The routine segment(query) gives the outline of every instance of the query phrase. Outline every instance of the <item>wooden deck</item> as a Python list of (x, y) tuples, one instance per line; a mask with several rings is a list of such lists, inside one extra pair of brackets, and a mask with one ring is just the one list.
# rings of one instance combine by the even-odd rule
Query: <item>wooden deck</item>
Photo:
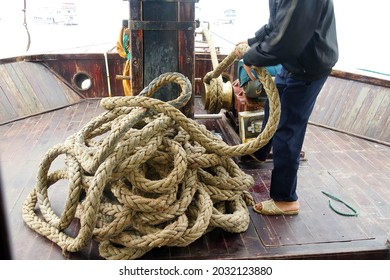
[[(247, 231), (240, 234), (229, 233), (216, 229), (184, 248), (174, 247), (164, 247), (152, 250), (141, 258), (146, 259), (389, 259), (390, 217), (390, 147), (317, 126), (309, 125), (304, 145), (306, 160), (301, 162), (299, 173), (298, 191), (302, 210), (298, 216), (267, 217), (256, 214), (250, 208), (251, 222)], [(95, 241), (79, 252), (63, 255), (61, 249), (55, 244), (37, 234), (25, 225), (22, 219), (22, 204), (34, 186), (39, 163), (44, 153), (56, 144), (61, 143), (70, 135), (78, 131), (88, 122), (103, 111), (98, 105), (100, 101), (88, 99), (77, 104), (61, 109), (6, 124), (0, 125), (0, 162), (4, 205), (10, 240), (12, 258), (20, 260), (71, 259), (100, 259)], [(250, 190), (256, 201), (268, 198), (268, 191), (272, 166), (272, 162), (259, 165), (241, 165), (243, 170), (255, 178), (255, 186)], [(224, 118), (217, 120), (198, 120), (210, 129), (222, 134), (225, 141), (231, 144), (238, 143), (239, 138)], [(328, 205), (328, 199), (321, 191), (333, 194), (355, 208), (359, 213), (357, 217), (348, 217), (337, 214)], [(53, 205), (61, 205), (62, 201), (61, 193), (66, 194), (66, 189), (53, 194)], [(71, 226), (71, 231), (77, 231), (77, 226)], [(336, 202), (335, 207), (340, 207)]]

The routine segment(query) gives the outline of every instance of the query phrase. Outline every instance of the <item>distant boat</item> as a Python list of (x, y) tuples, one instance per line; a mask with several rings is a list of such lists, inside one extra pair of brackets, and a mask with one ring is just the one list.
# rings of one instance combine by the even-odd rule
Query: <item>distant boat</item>
[(71, 2), (65, 2), (63, 3), (55, 4), (48, 6), (43, 6), (33, 14), (33, 19), (35, 22), (51, 24), (73, 25), (77, 25), (77, 13), (76, 4)]
[(219, 19), (217, 23), (220, 24), (234, 24), (236, 20), (237, 14), (236, 10), (234, 9), (228, 9), (224, 11), (224, 17)]

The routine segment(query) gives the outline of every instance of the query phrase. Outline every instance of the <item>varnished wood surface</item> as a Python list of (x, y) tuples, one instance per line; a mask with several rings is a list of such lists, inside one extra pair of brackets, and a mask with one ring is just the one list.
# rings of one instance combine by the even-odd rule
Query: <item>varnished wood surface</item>
[(390, 144), (390, 93), (389, 80), (386, 87), (384, 84), (372, 84), (364, 82), (364, 80), (356, 80), (330, 76), (326, 82), (317, 100), (314, 111), (310, 118), (310, 121), (359, 136), (373, 139)]
[[(156, 248), (142, 257), (146, 259), (382, 259), (389, 258), (389, 250), (387, 242), (390, 236), (390, 147), (315, 126), (309, 125), (304, 145), (304, 149), (307, 161), (302, 161), (299, 172), (298, 193), (301, 205), (301, 213), (296, 216), (267, 217), (256, 214), (250, 208), (251, 222), (247, 231), (240, 234), (233, 234), (217, 229), (199, 239), (185, 248), (170, 247)], [(70, 135), (78, 131), (95, 116), (103, 111), (98, 105), (99, 100), (87, 100), (73, 106), (0, 126), (0, 151), (4, 204), (13, 259), (99, 259), (96, 243), (92, 242), (80, 252), (63, 255), (59, 247), (31, 230), (23, 222), (21, 213), (23, 202), (34, 186), (39, 163), (44, 153), (56, 144), (61, 143)], [(267, 199), (272, 162), (259, 165), (241, 165), (243, 170), (254, 177), (255, 183), (251, 192), (256, 201)], [(347, 202), (359, 212), (358, 217), (347, 217), (336, 214), (328, 207), (328, 198), (320, 192), (325, 191), (334, 195)], [(198, 120), (210, 129), (221, 133), (228, 144), (238, 143), (238, 136), (225, 120)], [(61, 206), (67, 190), (55, 188), (51, 196), (53, 205)], [(75, 221), (68, 230), (76, 233), (79, 227)]]
[(0, 124), (56, 109), (70, 105), (78, 102), (82, 99), (78, 95), (53, 74), (50, 70), (40, 63), (24, 62), (15, 62), (6, 64), (0, 64)]
[[(387, 76), (377, 75), (378, 77), (364, 75), (362, 74), (345, 71), (344, 71), (333, 69), (331, 73), (331, 76), (340, 78), (348, 80), (358, 81), (362, 83), (380, 86), (390, 88), (390, 80)], [(370, 74), (369, 71), (365, 74)], [(371, 73), (371, 74), (375, 74), (376, 73)]]

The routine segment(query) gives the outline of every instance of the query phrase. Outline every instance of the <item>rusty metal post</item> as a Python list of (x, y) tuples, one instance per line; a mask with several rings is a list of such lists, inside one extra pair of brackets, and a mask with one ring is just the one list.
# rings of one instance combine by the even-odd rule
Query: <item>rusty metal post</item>
[[(129, 0), (130, 16), (129, 24), (130, 34), (131, 71), (130, 69), (132, 93), (136, 95), (155, 78), (164, 73), (169, 72), (179, 72), (186, 76), (194, 87), (195, 65), (195, 30), (196, 26), (195, 19), (195, 4), (199, 0)], [(164, 101), (170, 100), (176, 98), (179, 89), (174, 85), (170, 85), (161, 89), (157, 92), (155, 97)], [(189, 103), (180, 110), (188, 117), (193, 118), (194, 114), (194, 93)]]

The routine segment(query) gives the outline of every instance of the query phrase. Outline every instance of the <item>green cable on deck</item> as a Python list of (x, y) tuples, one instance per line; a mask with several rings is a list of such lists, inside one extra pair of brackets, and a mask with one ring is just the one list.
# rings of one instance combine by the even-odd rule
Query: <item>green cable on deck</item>
[(344, 213), (334, 208), (331, 202), (331, 200), (329, 200), (329, 206), (332, 210), (338, 214), (345, 216), (358, 216), (358, 212), (351, 206), (346, 203), (340, 199), (326, 192), (322, 191), (323, 194), (334, 200), (343, 204), (353, 212), (354, 213)]

